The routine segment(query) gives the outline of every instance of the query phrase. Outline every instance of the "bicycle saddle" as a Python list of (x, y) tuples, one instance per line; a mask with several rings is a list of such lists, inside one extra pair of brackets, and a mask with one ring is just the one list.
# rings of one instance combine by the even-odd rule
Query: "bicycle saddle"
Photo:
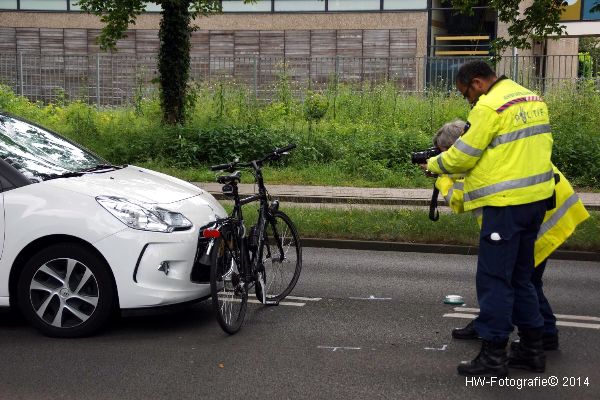
[(235, 182), (238, 183), (241, 181), (241, 171), (237, 171), (233, 173), (228, 175), (222, 175), (217, 177), (217, 182), (222, 184)]

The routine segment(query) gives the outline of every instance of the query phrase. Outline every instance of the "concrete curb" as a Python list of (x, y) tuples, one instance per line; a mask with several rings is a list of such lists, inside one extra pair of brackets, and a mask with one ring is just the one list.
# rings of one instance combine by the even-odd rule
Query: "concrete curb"
[[(325, 196), (297, 195), (289, 194), (278, 194), (271, 196), (283, 203), (312, 204), (336, 204), (343, 205), (347, 204), (368, 205), (407, 206), (411, 206), (428, 207), (430, 203), (430, 199), (416, 198), (391, 198), (375, 197), (369, 198), (365, 197)], [(209, 193), (214, 196), (217, 200), (232, 200), (219, 192), (211, 191)], [(589, 211), (600, 211), (600, 205), (587, 203), (585, 206)], [(447, 206), (444, 198), (439, 198), (438, 203), (439, 207), (443, 207)]]
[[(374, 241), (368, 241), (337, 239), (305, 238), (302, 238), (302, 247), (308, 247), (361, 250), (386, 251), (411, 252), (446, 254), (477, 255), (478, 250), (477, 246), (439, 244)], [(551, 255), (550, 259), (600, 262), (600, 253), (596, 252), (557, 250)]]
[[(381, 205), (415, 206), (429, 207), (430, 200), (425, 199), (393, 198), (374, 198), (352, 197), (332, 197), (316, 196), (279, 194), (272, 196), (283, 203), (292, 203), (327, 204), (348, 204)], [(209, 192), (218, 200), (231, 200), (221, 193), (215, 192)], [(439, 199), (439, 206), (445, 206), (445, 200)]]

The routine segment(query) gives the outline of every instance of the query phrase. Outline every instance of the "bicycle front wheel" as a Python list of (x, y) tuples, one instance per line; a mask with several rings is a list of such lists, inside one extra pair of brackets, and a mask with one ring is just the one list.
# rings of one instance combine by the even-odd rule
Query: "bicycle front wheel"
[(241, 253), (235, 237), (229, 240), (222, 238), (218, 243), (219, 247), (216, 258), (212, 261), (210, 276), (211, 293), (213, 306), (215, 310), (217, 320), (222, 329), (229, 334), (234, 334), (240, 329), (244, 319), (247, 307), (247, 301), (248, 295), (246, 286), (242, 278)]
[(277, 302), (285, 298), (294, 288), (299, 278), (302, 267), (302, 250), (299, 237), (295, 226), (291, 220), (285, 213), (278, 211), (273, 215), (273, 219), (265, 224), (265, 228), (262, 246), (262, 263), (264, 267), (265, 274), (264, 278), (266, 290), (265, 297), (267, 301), (273, 301)]

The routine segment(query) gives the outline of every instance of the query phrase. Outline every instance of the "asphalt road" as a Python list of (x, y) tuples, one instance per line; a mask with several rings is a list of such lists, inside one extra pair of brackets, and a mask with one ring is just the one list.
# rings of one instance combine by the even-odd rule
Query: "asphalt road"
[[(560, 326), (561, 350), (548, 353), (547, 372), (541, 375), (511, 369), (511, 380), (478, 386), (456, 375), (458, 361), (474, 358), (479, 348), (479, 343), (451, 341), (450, 328), (464, 325), (469, 319), (443, 315), (469, 316), (476, 305), (474, 282), (475, 256), (341, 250), (305, 248), (303, 273), (293, 295), (309, 299), (288, 299), (293, 304), (275, 307), (251, 306), (242, 330), (236, 335), (228, 336), (220, 330), (207, 301), (181, 311), (158, 315), (122, 318), (109, 329), (92, 338), (69, 340), (52, 339), (41, 336), (18, 318), (5, 312), (0, 314), (0, 400), (36, 399), (330, 399), (508, 399), (513, 397), (539, 399), (599, 399), (600, 393), (600, 263), (550, 260), (546, 274), (546, 292), (562, 322), (584, 326)], [(442, 302), (446, 294), (461, 294), (467, 303), (458, 311)], [(553, 377), (557, 378), (555, 387), (540, 385), (554, 383)], [(518, 388), (519, 383), (538, 386)]]

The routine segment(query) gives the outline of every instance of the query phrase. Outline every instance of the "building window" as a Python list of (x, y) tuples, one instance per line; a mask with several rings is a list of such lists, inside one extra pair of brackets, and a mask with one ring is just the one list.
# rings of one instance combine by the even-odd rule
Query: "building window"
[(222, 2), (223, 12), (271, 12), (271, 0), (261, 0), (254, 2), (256, 3), (245, 4), (244, 1), (232, 0), (223, 0)]
[(16, 9), (17, 7), (17, 0), (0, 0), (0, 9)]
[[(243, 0), (222, 0), (223, 12), (259, 12), (268, 13), (272, 11), (279, 12), (300, 12), (309, 11), (318, 12), (331, 11), (380, 11), (383, 3), (383, 10), (426, 10), (428, 0), (257, 0), (253, 3), (245, 4)], [(81, 11), (78, 0), (20, 0), (20, 6), (18, 0), (0, 0), (0, 9), (43, 10), (53, 10), (62, 11), (67, 10), (67, 4), (71, 11)], [(589, 10), (596, 0), (577, 0), (579, 2), (583, 1), (586, 8), (584, 19), (600, 19), (595, 15), (600, 13), (590, 13)], [(162, 12), (162, 7), (151, 1), (146, 4), (146, 12)]]
[(600, 2), (597, 1), (599, 0), (583, 0), (583, 20), (600, 20), (600, 9), (596, 11), (592, 12), (592, 8), (597, 5), (597, 8), (600, 8)]
[(67, 0), (20, 0), (20, 9), (25, 10), (67, 10)]
[(329, 11), (343, 11), (366, 10), (380, 10), (380, 6), (381, 4), (380, 0), (328, 0), (328, 7)]
[(161, 12), (162, 10), (162, 6), (158, 4), (150, 2), (147, 2), (145, 10), (148, 12)]
[(427, 0), (384, 0), (384, 10), (408, 10), (427, 9)]
[(275, 11), (325, 11), (325, 1), (319, 0), (275, 0)]

